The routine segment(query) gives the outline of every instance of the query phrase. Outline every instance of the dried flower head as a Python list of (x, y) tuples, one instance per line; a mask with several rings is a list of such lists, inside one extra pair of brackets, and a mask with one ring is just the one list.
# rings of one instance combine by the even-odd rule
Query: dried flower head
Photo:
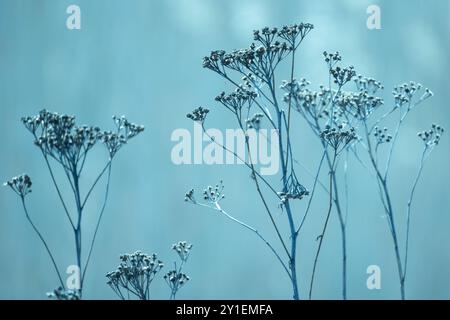
[(203, 124), (209, 111), (208, 109), (201, 107), (195, 108), (192, 112), (186, 115), (187, 117), (188, 118), (192, 120)]
[(361, 75), (357, 75), (354, 80), (355, 83), (358, 91), (366, 92), (373, 95), (374, 94), (379, 90), (385, 89), (384, 88), (384, 86), (378, 81), (372, 78), (364, 77)]
[(180, 272), (177, 270), (172, 270), (170, 271), (163, 276), (172, 292), (172, 297), (176, 296), (174, 295), (191, 279), (184, 273)]
[(356, 74), (356, 73), (353, 66), (342, 68), (338, 66), (334, 68), (329, 69), (331, 74), (334, 79), (334, 83), (335, 83), (340, 87), (344, 86), (347, 82), (351, 81)]
[(302, 23), (298, 24), (295, 24), (287, 26), (283, 26), (278, 32), (278, 36), (286, 41), (293, 47), (299, 44), (314, 27), (312, 24), (308, 23)]
[(342, 61), (342, 58), (339, 52), (337, 51), (334, 53), (329, 53), (326, 51), (323, 52), (324, 58), (324, 60), (327, 64), (330, 71), (338, 62)]
[(250, 108), (254, 100), (257, 96), (257, 93), (243, 86), (241, 86), (237, 88), (236, 87), (235, 91), (229, 94), (225, 94), (225, 92), (223, 92), (214, 99), (219, 102), (232, 112), (238, 114), (242, 109), (244, 107)]
[(388, 128), (385, 127), (383, 128), (382, 129), (377, 126), (375, 126), (374, 129), (374, 136), (378, 145), (391, 142), (392, 138), (393, 138), (392, 135), (391, 135), (387, 133), (388, 129)]
[(78, 290), (65, 289), (61, 287), (59, 287), (51, 292), (47, 293), (47, 297), (51, 299), (62, 300), (79, 300), (81, 299), (80, 294)]
[(336, 105), (344, 112), (355, 118), (359, 120), (365, 120), (378, 108), (384, 104), (384, 101), (380, 98), (369, 94), (366, 92), (362, 91), (357, 93), (351, 92), (342, 92), (337, 96), (336, 101)]
[(422, 101), (429, 98), (433, 96), (433, 93), (427, 88), (423, 91), (422, 91), (423, 87), (420, 83), (416, 83), (412, 81), (395, 87), (392, 93), (394, 97), (395, 105), (397, 107), (401, 107), (404, 105), (409, 105), (414, 102), (414, 97), (421, 92), (424, 92), (418, 99), (418, 101)]
[(115, 271), (109, 272), (106, 276), (108, 280), (107, 283), (114, 291), (118, 296), (125, 300), (125, 295), (121, 290), (125, 290), (133, 294), (142, 300), (147, 300), (149, 297), (149, 287), (158, 272), (162, 269), (164, 265), (162, 261), (158, 259), (156, 254), (148, 255), (138, 251), (132, 254), (125, 254), (120, 257), (121, 262)]
[(204, 200), (211, 203), (217, 203), (221, 201), (221, 200), (225, 198), (225, 196), (223, 193), (224, 188), (223, 181), (220, 181), (218, 185), (217, 183), (214, 187), (210, 186), (204, 189), (203, 194), (203, 200)]
[(426, 148), (430, 148), (439, 144), (441, 137), (444, 132), (444, 128), (440, 125), (432, 124), (432, 126), (430, 130), (424, 131), (418, 133), (418, 137), (421, 138), (424, 143)]
[(259, 130), (261, 127), (261, 120), (264, 116), (264, 114), (260, 113), (255, 113), (252, 118), (246, 119), (246, 125), (247, 129), (252, 129)]
[(30, 177), (26, 174), (22, 174), (22, 175), (17, 176), (4, 183), (4, 186), (8, 186), (9, 187), (18, 195), (23, 198), (28, 194), (32, 192), (32, 182)]
[(279, 192), (278, 195), (280, 196), (281, 200), (281, 204), (284, 205), (288, 200), (295, 199), (300, 200), (304, 197), (309, 195), (309, 191), (299, 182), (295, 174), (295, 172), (292, 172), (287, 179), (285, 189), (283, 192)]
[(185, 241), (181, 241), (177, 243), (172, 245), (172, 249), (178, 254), (182, 262), (186, 262), (188, 259), (190, 255), (191, 250), (193, 246), (193, 245), (188, 243)]
[(351, 142), (356, 139), (356, 136), (354, 128), (346, 129), (344, 124), (339, 124), (338, 126), (334, 127), (327, 125), (324, 130), (321, 134), (321, 138), (331, 147), (338, 153), (344, 148)]

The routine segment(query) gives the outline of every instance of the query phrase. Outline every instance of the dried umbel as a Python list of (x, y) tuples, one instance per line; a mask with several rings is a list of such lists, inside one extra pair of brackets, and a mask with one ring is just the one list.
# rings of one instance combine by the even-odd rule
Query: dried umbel
[(442, 135), (444, 132), (444, 128), (439, 125), (433, 124), (432, 123), (431, 129), (424, 131), (420, 132), (417, 134), (420, 139), (424, 142), (426, 148), (430, 148), (434, 146), (438, 145)]
[(337, 51), (334, 53), (330, 53), (326, 51), (324, 51), (323, 54), (325, 63), (328, 65), (329, 70), (331, 70), (338, 62), (342, 61), (342, 58), (339, 52)]
[(201, 107), (197, 107), (199, 108), (194, 109), (191, 113), (187, 114), (186, 117), (196, 122), (202, 123), (204, 122), (209, 111), (208, 109)]
[(217, 203), (221, 201), (221, 200), (225, 198), (225, 196), (223, 192), (224, 188), (223, 182), (221, 180), (220, 183), (215, 185), (213, 188), (213, 186), (209, 186), (203, 190), (203, 200), (204, 200), (211, 203)]
[[(417, 103), (418, 101), (422, 101), (429, 98), (433, 96), (433, 93), (427, 88), (423, 88), (422, 84), (411, 81), (412, 82), (402, 84), (395, 87), (392, 93), (394, 97), (395, 105), (397, 107), (401, 107), (407, 105), (410, 109), (413, 104)], [(420, 97), (418, 99), (417, 96), (421, 93)]]
[(247, 119), (246, 120), (246, 125), (247, 129), (252, 129), (259, 130), (261, 127), (261, 121), (264, 116), (264, 114), (260, 113), (255, 113), (251, 118)]
[(183, 273), (176, 270), (172, 270), (170, 271), (164, 275), (164, 278), (170, 289), (174, 292), (176, 292), (180, 290), (190, 279), (187, 275)]
[(374, 127), (374, 132), (373, 134), (376, 140), (376, 143), (379, 145), (385, 143), (390, 143), (393, 138), (393, 136), (392, 135), (387, 133), (388, 129), (387, 127), (382, 128), (382, 129), (377, 126)]
[(193, 246), (185, 241), (181, 241), (177, 243), (172, 245), (172, 249), (178, 254), (181, 260), (181, 261), (185, 262), (188, 260), (191, 250)]
[(338, 66), (329, 70), (334, 80), (334, 83), (338, 85), (340, 87), (344, 86), (345, 84), (352, 80), (356, 73), (353, 66), (342, 68)]
[(244, 107), (248, 109), (251, 107), (252, 103), (257, 96), (257, 93), (243, 86), (241, 86), (237, 88), (236, 87), (235, 91), (229, 94), (225, 94), (225, 92), (223, 92), (214, 99), (219, 102), (235, 114), (239, 114)]
[(363, 121), (367, 120), (372, 114), (372, 113), (385, 103), (381, 98), (371, 95), (364, 91), (359, 92), (341, 92), (336, 98), (336, 106), (340, 108), (342, 111), (350, 116)]
[(384, 86), (378, 81), (373, 78), (368, 77), (364, 77), (361, 75), (359, 75), (354, 78), (354, 81), (356, 85), (358, 91), (365, 92), (372, 95), (376, 93), (378, 91), (384, 89)]
[(4, 183), (4, 186), (8, 186), (9, 187), (18, 195), (22, 198), (23, 198), (28, 194), (32, 192), (32, 182), (30, 177), (26, 174), (22, 174), (22, 175), (17, 176)]
[(299, 182), (295, 174), (295, 172), (292, 172), (289, 176), (287, 180), (286, 186), (286, 190), (283, 191), (278, 193), (280, 197), (281, 201), (281, 205), (283, 205), (289, 200), (300, 200), (309, 195), (309, 191)]
[(341, 124), (336, 127), (326, 126), (324, 131), (322, 131), (321, 136), (324, 141), (337, 153), (341, 151), (349, 144), (356, 139), (356, 134), (354, 128), (345, 129), (345, 125)]
[(78, 290), (76, 290), (64, 289), (63, 287), (59, 287), (51, 292), (47, 293), (48, 298), (58, 300), (80, 300), (81, 298)]
[(127, 295), (131, 294), (142, 300), (148, 300), (150, 297), (150, 286), (155, 277), (164, 265), (162, 261), (158, 259), (156, 254), (148, 255), (138, 251), (131, 254), (125, 254), (120, 257), (121, 262), (115, 271), (109, 272), (106, 276), (108, 280), (107, 283), (121, 299), (126, 299)]

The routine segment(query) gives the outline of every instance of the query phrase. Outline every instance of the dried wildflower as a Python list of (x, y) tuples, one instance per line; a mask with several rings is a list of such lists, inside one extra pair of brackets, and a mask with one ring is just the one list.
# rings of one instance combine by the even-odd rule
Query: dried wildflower
[(374, 134), (373, 134), (376, 140), (377, 144), (377, 145), (391, 142), (392, 138), (393, 138), (392, 135), (391, 135), (387, 133), (388, 129), (388, 128), (385, 127), (382, 129), (377, 126), (375, 126), (374, 129)]
[(172, 292), (171, 298), (174, 299), (176, 294), (190, 279), (187, 275), (177, 270), (172, 270), (170, 271), (163, 276)]
[(439, 144), (441, 137), (444, 132), (444, 127), (443, 129), (440, 125), (432, 124), (432, 126), (430, 130), (420, 132), (417, 134), (420, 139), (424, 142), (426, 148), (430, 148)]
[(217, 183), (214, 187), (210, 186), (204, 189), (203, 194), (203, 199), (208, 202), (213, 203), (217, 203), (221, 201), (221, 200), (225, 198), (225, 196), (223, 193), (224, 188), (223, 181), (220, 181), (218, 185)]
[(352, 116), (360, 120), (366, 120), (376, 109), (384, 104), (384, 102), (381, 98), (371, 95), (366, 92), (341, 92), (336, 99), (336, 106), (340, 107), (343, 112), (347, 113)]
[(295, 24), (287, 26), (283, 26), (278, 32), (277, 34), (278, 36), (286, 41), (293, 47), (297, 46), (306, 36), (314, 27), (312, 24), (308, 23), (302, 23), (298, 24)]
[[(395, 105), (397, 107), (401, 107), (406, 104), (411, 106), (411, 103), (414, 103), (414, 98), (418, 93), (422, 92), (423, 87), (420, 83), (416, 83), (412, 81), (395, 87), (392, 93), (394, 97)], [(422, 101), (429, 98), (433, 96), (433, 93), (426, 87), (422, 95), (418, 99), (418, 101)]]
[[(164, 265), (162, 261), (158, 259), (156, 254), (148, 255), (138, 251), (132, 254), (125, 254), (120, 257), (121, 262), (115, 271), (109, 272), (106, 276), (108, 280), (107, 283), (121, 299), (125, 299), (130, 293), (142, 300), (148, 300), (150, 297), (150, 286), (155, 277)], [(123, 291), (124, 289), (127, 294), (126, 295)]]
[(186, 117), (194, 121), (199, 122), (203, 124), (209, 111), (208, 109), (202, 107), (198, 107), (190, 113), (186, 115)]
[(260, 113), (255, 113), (252, 118), (246, 119), (246, 123), (247, 129), (252, 129), (259, 130), (261, 127), (261, 120), (264, 116), (264, 114)]
[(327, 64), (330, 71), (338, 62), (342, 61), (342, 58), (339, 52), (337, 51), (334, 53), (329, 53), (326, 51), (323, 52), (324, 60)]
[(336, 127), (332, 127), (328, 125), (326, 126), (324, 131), (321, 133), (321, 137), (328, 145), (334, 149), (337, 154), (343, 149), (351, 142), (356, 139), (356, 136), (354, 128), (351, 128), (347, 130), (343, 124), (340, 124)]
[(355, 83), (358, 91), (360, 91), (368, 93), (372, 95), (376, 93), (379, 89), (380, 90), (384, 89), (384, 86), (378, 81), (372, 78), (364, 77), (361, 75), (357, 75), (354, 80)]
[(281, 204), (284, 205), (288, 200), (295, 199), (300, 200), (309, 195), (309, 191), (299, 182), (295, 174), (295, 172), (292, 172), (288, 177), (286, 184), (285, 191), (277, 193), (279, 194), (281, 200)]
[(342, 68), (338, 66), (339, 67), (331, 68), (330, 71), (331, 74), (334, 79), (334, 83), (335, 83), (340, 87), (344, 86), (347, 83), (352, 80), (356, 73), (353, 66), (345, 67), (347, 68)]
[(26, 174), (22, 174), (22, 175), (17, 176), (4, 183), (4, 186), (8, 186), (9, 187), (17, 194), (22, 198), (23, 198), (28, 194), (32, 192), (32, 182), (30, 177)]
[(185, 241), (181, 241), (177, 243), (172, 245), (172, 249), (177, 252), (181, 260), (181, 261), (186, 262), (188, 259), (190, 254), (191, 248), (192, 250), (193, 245), (188, 243)]
[(232, 112), (236, 114), (239, 114), (243, 107), (250, 108), (254, 100), (257, 96), (256, 92), (249, 90), (243, 86), (241, 86), (237, 88), (236, 87), (235, 91), (227, 95), (224, 91), (214, 99), (219, 102)]
[(67, 290), (61, 287), (58, 287), (58, 288), (54, 290), (51, 292), (47, 293), (47, 297), (51, 299), (62, 300), (79, 300), (81, 299), (80, 294), (78, 290), (73, 290), (67, 289)]

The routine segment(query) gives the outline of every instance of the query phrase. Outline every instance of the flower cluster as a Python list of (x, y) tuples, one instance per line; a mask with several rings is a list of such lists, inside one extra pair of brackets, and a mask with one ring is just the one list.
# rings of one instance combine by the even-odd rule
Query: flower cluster
[(47, 297), (51, 299), (62, 300), (80, 300), (81, 298), (78, 290), (74, 290), (66, 289), (59, 287), (58, 288), (54, 290), (51, 292), (47, 293)]
[(299, 24), (295, 24), (287, 26), (283, 26), (278, 32), (278, 36), (288, 42), (291, 46), (295, 46), (297, 42), (298, 37), (300, 43), (312, 29), (313, 30), (314, 26), (312, 24), (308, 23), (301, 23)]
[(224, 188), (223, 181), (220, 181), (218, 185), (217, 183), (214, 187), (210, 186), (209, 186), (203, 190), (203, 200), (207, 201), (211, 203), (217, 203), (222, 200), (225, 196), (223, 193)]
[(384, 103), (382, 99), (378, 97), (371, 95), (366, 92), (363, 91), (359, 92), (343, 92), (337, 96), (336, 101), (336, 105), (342, 109), (343, 111), (360, 120), (364, 120), (368, 118), (374, 111)]
[(355, 129), (351, 128), (347, 130), (343, 124), (339, 124), (338, 126), (334, 127), (327, 125), (324, 130), (321, 134), (321, 138), (331, 147), (335, 150), (336, 153), (340, 152), (344, 148), (351, 142), (356, 139)]
[(441, 137), (444, 132), (444, 128), (440, 125), (432, 124), (432, 126), (430, 130), (424, 131), (418, 133), (418, 137), (424, 142), (426, 148), (429, 148), (439, 144)]
[(324, 58), (324, 60), (327, 64), (330, 71), (338, 62), (342, 61), (342, 58), (339, 52), (337, 51), (334, 53), (329, 53), (326, 51), (323, 52)]
[(370, 94), (374, 94), (379, 90), (385, 89), (384, 88), (384, 86), (378, 81), (372, 78), (366, 77), (361, 76), (363, 75), (357, 75), (354, 80), (355, 83), (358, 91), (366, 92)]
[(177, 243), (172, 245), (172, 249), (178, 254), (181, 260), (181, 261), (186, 262), (188, 259), (190, 254), (191, 248), (192, 250), (193, 245), (188, 243), (185, 241), (181, 241)]
[(43, 110), (36, 116), (22, 118), (22, 121), (25, 126), (33, 135), (35, 139), (35, 143), (42, 151), (46, 156), (50, 156), (62, 164), (66, 165), (68, 164), (76, 168), (79, 161), (85, 157), (88, 151), (94, 147), (99, 141), (103, 142), (107, 148), (111, 157), (130, 139), (143, 132), (145, 127), (131, 123), (124, 117), (112, 117), (117, 127), (116, 132), (101, 131), (97, 126), (76, 126), (75, 116), (63, 115)]
[(246, 88), (241, 86), (237, 88), (236, 87), (235, 91), (229, 94), (225, 94), (225, 92), (223, 92), (214, 99), (224, 105), (228, 109), (234, 113), (239, 113), (241, 109), (246, 105), (249, 109), (252, 103), (257, 96), (257, 93)]
[(387, 133), (388, 129), (388, 128), (385, 127), (382, 129), (377, 126), (375, 126), (374, 129), (374, 136), (378, 145), (380, 144), (392, 142), (391, 141), (393, 137), (391, 135)]
[(189, 276), (188, 276), (184, 273), (180, 272), (177, 270), (172, 270), (170, 271), (163, 276), (172, 292), (172, 296), (170, 297), (174, 298), (176, 293), (190, 280)]
[(261, 119), (265, 116), (261, 113), (256, 113), (251, 117), (253, 118), (246, 119), (246, 123), (247, 129), (252, 129), (259, 130), (261, 127)]
[(147, 300), (149, 297), (149, 287), (158, 272), (162, 269), (164, 265), (162, 261), (158, 259), (156, 254), (148, 255), (138, 251), (132, 254), (127, 254), (120, 256), (121, 263), (120, 264), (115, 271), (109, 272), (106, 276), (108, 280), (107, 283), (121, 299), (125, 299), (125, 295), (122, 291), (123, 289), (133, 294), (142, 300)]
[(9, 187), (17, 194), (22, 198), (23, 198), (28, 194), (32, 192), (32, 182), (30, 177), (26, 174), (22, 174), (22, 175), (17, 176), (4, 183), (4, 186), (8, 186)]
[(186, 117), (194, 121), (202, 123), (204, 122), (209, 111), (208, 109), (201, 107), (199, 107), (195, 109), (190, 113), (186, 115)]
[(334, 79), (334, 83), (335, 83), (340, 87), (344, 86), (347, 83), (352, 80), (356, 73), (353, 66), (342, 68), (338, 66), (334, 68), (329, 69), (331, 74)]
[[(414, 102), (413, 99), (423, 88), (423, 87), (420, 83), (416, 83), (412, 81), (395, 87), (392, 93), (394, 97), (395, 105), (396, 107), (400, 107), (406, 104), (409, 105)], [(424, 100), (431, 97), (434, 94), (426, 87), (424, 91), (418, 100)]]
[(295, 172), (292, 172), (287, 179), (286, 183), (285, 190), (281, 192), (277, 192), (281, 200), (281, 204), (283, 205), (289, 200), (294, 199), (300, 200), (309, 195), (309, 191), (299, 182), (295, 174)]

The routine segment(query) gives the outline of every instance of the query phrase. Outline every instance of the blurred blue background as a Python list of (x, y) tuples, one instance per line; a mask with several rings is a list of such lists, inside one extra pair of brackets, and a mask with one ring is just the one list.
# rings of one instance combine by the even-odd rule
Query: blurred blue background
[[(450, 130), (449, 105), (450, 1), (362, 1), (188, 0), (95, 0), (0, 0), (0, 178), (4, 181), (17, 174), (27, 172), (35, 182), (29, 200), (31, 215), (46, 236), (61, 268), (75, 263), (72, 235), (38, 149), (32, 145), (32, 138), (19, 121), (21, 116), (36, 114), (41, 108), (77, 115), (79, 123), (95, 124), (107, 129), (112, 127), (111, 116), (125, 114), (130, 120), (147, 126), (145, 133), (134, 140), (119, 154), (113, 167), (110, 198), (84, 288), (84, 298), (105, 299), (116, 297), (105, 283), (105, 273), (116, 268), (119, 254), (141, 250), (148, 253), (156, 252), (169, 266), (176, 257), (170, 250), (171, 243), (184, 239), (195, 245), (186, 270), (192, 280), (180, 291), (179, 298), (198, 299), (290, 299), (290, 284), (279, 265), (255, 236), (210, 211), (184, 203), (184, 193), (192, 187), (198, 189), (224, 178), (226, 197), (223, 208), (255, 226), (271, 240), (277, 241), (244, 166), (173, 165), (170, 158), (172, 131), (177, 128), (193, 129), (185, 114), (200, 105), (212, 108), (207, 126), (221, 128), (234, 127), (225, 110), (214, 107), (213, 97), (226, 88), (223, 81), (201, 66), (201, 59), (213, 49), (229, 50), (246, 46), (252, 42), (252, 29), (301, 22), (312, 22), (316, 27), (302, 44), (295, 76), (308, 78), (316, 86), (328, 80), (321, 53), (325, 50), (341, 52), (345, 65), (353, 64), (358, 72), (382, 81), (386, 88), (384, 99), (391, 102), (390, 87), (411, 80), (421, 82), (436, 94), (411, 115), (403, 128), (392, 166), (392, 183), (400, 235), (404, 239), (404, 222), (408, 192), (417, 168), (422, 145), (415, 135), (435, 121)], [(450, 139), (445, 135), (425, 167), (414, 206), (407, 298), (450, 299), (450, 211), (449, 182)], [(380, 299), (399, 299), (398, 280), (391, 239), (373, 181), (359, 164), (350, 162), (350, 191), (348, 237), (349, 298)], [(26, 221), (17, 197), (4, 187), (0, 192), (0, 299), (41, 299), (58, 284), (45, 251)], [(337, 220), (333, 213), (319, 263), (314, 297), (337, 300), (341, 297), (340, 236)], [(302, 298), (306, 297), (316, 245), (326, 211), (326, 195), (321, 192), (318, 197), (299, 241), (299, 274)], [(319, 147), (298, 117), (296, 158), (314, 171), (320, 156)], [(102, 189), (98, 189), (85, 217), (85, 238), (91, 235), (101, 201)], [(382, 289), (370, 291), (366, 287), (366, 267), (373, 264), (380, 265), (382, 272)], [(72, 3), (81, 7), (82, 30), (67, 30), (66, 9)], [(382, 30), (368, 30), (366, 9), (371, 3), (381, 6)], [(88, 183), (104, 163), (105, 155), (100, 152), (90, 159), (90, 172), (84, 177)], [(166, 299), (170, 294), (163, 280), (159, 279), (153, 283), (153, 298)], [(275, 217), (286, 231), (286, 218), (278, 212)], [(299, 169), (307, 187), (311, 180)], [(289, 77), (286, 71), (278, 80)]]

